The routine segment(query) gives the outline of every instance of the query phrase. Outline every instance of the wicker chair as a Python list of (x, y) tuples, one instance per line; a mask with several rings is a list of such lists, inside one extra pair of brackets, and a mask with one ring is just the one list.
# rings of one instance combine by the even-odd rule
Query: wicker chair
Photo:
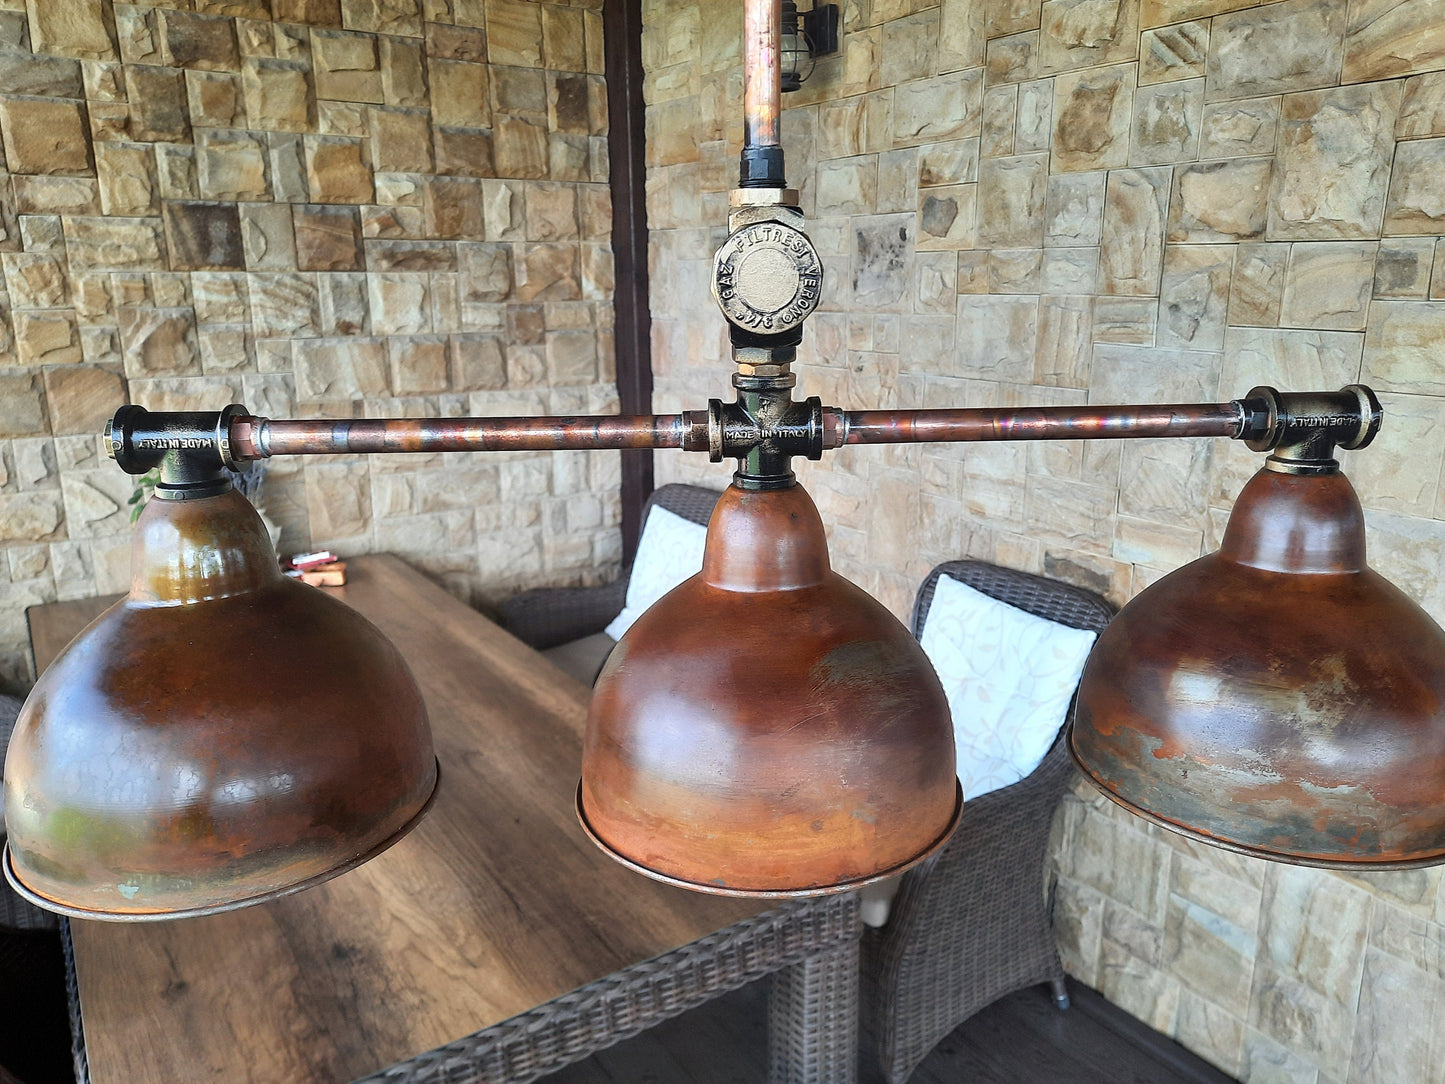
[[(1051, 982), (1056, 1004), (1068, 1008), (1064, 976), (1051, 929), (1051, 896), (1046, 900), (1042, 872), (1052, 813), (1074, 772), (1061, 734), (1038, 767), (1019, 782), (965, 802), (963, 818), (953, 839), (937, 856), (904, 876), (886, 926), (866, 932), (863, 947), (863, 1006), (865, 1027), (871, 1030), (885, 1077), (892, 1084), (901, 1084), (944, 1036), (977, 1011), (1001, 997), (1034, 984)], [(1116, 610), (1094, 593), (1052, 580), (975, 561), (949, 562), (932, 570), (917, 594), (912, 619), (914, 636), (921, 636), (939, 576), (945, 573), (994, 598), (1044, 618), (1076, 628), (1102, 630)]]
[[(589, 685), (594, 682), (614, 642), (602, 631), (623, 609), (628, 583), (628, 569), (615, 582), (595, 587), (538, 588), (526, 591), (503, 602), (500, 607), (500, 624), (518, 638), (552, 658), (562, 668)], [(653, 507), (659, 506), (693, 522), (706, 525), (722, 492), (687, 484), (668, 484), (654, 491), (644, 506), (642, 523), (643, 529)]]
[[(0, 938), (14, 931), (45, 931), (53, 933), (58, 930), (59, 920), (55, 914), (39, 909), (19, 896), (4, 879), (0, 877)], [(0, 693), (0, 764), (3, 759), (23, 702), (20, 698)], [(6, 836), (2, 813), (0, 813), (0, 843), (4, 842)]]
[[(0, 1060), (0, 1084), (19, 1084), (22, 1079), (56, 1079), (65, 1062), (65, 1007), (60, 986), (62, 975), (62, 948), (57, 915), (38, 908), (19, 896), (4, 879), (0, 877), (0, 1020)], [(0, 760), (4, 755), (23, 701), (18, 698), (0, 693)], [(0, 845), (5, 842), (4, 821), (0, 819)]]

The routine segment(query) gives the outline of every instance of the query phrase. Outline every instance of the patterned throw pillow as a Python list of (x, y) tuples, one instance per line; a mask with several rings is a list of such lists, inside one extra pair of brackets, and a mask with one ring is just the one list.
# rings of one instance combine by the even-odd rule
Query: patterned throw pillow
[(655, 504), (648, 513), (629, 580), (623, 610), (603, 631), (617, 641), (649, 606), (675, 587), (701, 570), (706, 534), (705, 527), (677, 515)]
[(994, 599), (944, 574), (939, 578), (920, 641), (941, 679), (953, 718), (959, 776), (966, 799), (972, 799), (1028, 776), (1048, 752), (1065, 718), (1096, 634), (1049, 621)]

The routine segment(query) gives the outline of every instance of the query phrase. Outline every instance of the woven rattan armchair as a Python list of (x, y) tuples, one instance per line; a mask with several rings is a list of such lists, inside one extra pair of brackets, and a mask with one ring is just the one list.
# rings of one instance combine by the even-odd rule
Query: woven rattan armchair
[[(1019, 782), (965, 802), (962, 820), (952, 840), (937, 856), (904, 876), (886, 926), (866, 932), (863, 945), (863, 1000), (865, 1025), (872, 1033), (886, 1080), (900, 1084), (944, 1036), (977, 1011), (1001, 997), (1034, 984), (1051, 983), (1057, 1005), (1068, 1008), (1064, 976), (1050, 924), (1051, 896), (1044, 892), (1044, 861), (1052, 814), (1073, 774), (1062, 731), (1038, 768)], [(920, 638), (939, 576), (944, 573), (994, 598), (1041, 617), (1076, 628), (1102, 630), (1116, 610), (1097, 594), (1046, 578), (974, 561), (957, 561), (933, 568), (917, 594), (911, 625)]]
[[(57, 915), (40, 909), (18, 896), (4, 879), (0, 877), (0, 939), (15, 931), (57, 931), (59, 924)], [(23, 702), (20, 698), (0, 693), (0, 763), (2, 763)], [(0, 844), (5, 840), (4, 821), (0, 820)], [(11, 951), (0, 947), (0, 951)]]
[[(529, 645), (548, 654), (564, 668), (589, 684), (595, 679), (613, 642), (602, 631), (623, 610), (630, 570), (625, 570), (615, 582), (595, 587), (540, 588), (524, 591), (500, 604), (500, 625)], [(643, 529), (653, 507), (659, 506), (693, 522), (706, 525), (722, 492), (688, 484), (667, 484), (654, 491), (645, 504), (642, 522)]]
[[(51, 978), (59, 975), (61, 959), (60, 921), (56, 915), (36, 907), (18, 895), (4, 879), (0, 877), (0, 1012), (4, 1017), (4, 1035), (0, 1048), (8, 1060), (19, 1049), (19, 1061), (12, 1066), (0, 1065), (0, 1084), (20, 1084), (22, 1069), (27, 1077), (51, 1079), (65, 1057), (63, 1043), (56, 1045), (63, 1026), (64, 1003), (58, 999), (59, 989), (51, 990)], [(0, 693), (0, 761), (2, 761), (22, 704), (20, 698)], [(0, 820), (0, 845), (6, 840)]]

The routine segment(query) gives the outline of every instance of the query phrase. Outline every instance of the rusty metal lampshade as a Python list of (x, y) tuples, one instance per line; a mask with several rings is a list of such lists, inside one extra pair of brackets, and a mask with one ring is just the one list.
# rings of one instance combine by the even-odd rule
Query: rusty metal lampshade
[(260, 518), (244, 497), (227, 487), (212, 496), (150, 500), (136, 526), (130, 594), (85, 629), (44, 672), (21, 712), (6, 758), (7, 875), (20, 892), (39, 905), (72, 916), (132, 920), (182, 917), (231, 909), (306, 887), (366, 861), (406, 833), (426, 809), (438, 778), (423, 698), (399, 653), (370, 622), (326, 593), (283, 576)]
[(622, 637), (598, 680), (591, 703), (578, 801), (582, 823), (600, 846), (628, 865), (655, 878), (711, 893), (747, 896), (807, 895), (847, 889), (909, 868), (947, 840), (961, 810), (949, 709), (939, 680), (915, 639), (880, 603), (830, 568), (825, 534), (817, 510), (801, 487), (761, 491), (728, 488), (709, 523), (703, 570), (655, 603)]
[(1295, 476), (1264, 468), (1247, 484), (1232, 512), (1221, 549), (1161, 579), (1128, 604), (1100, 638), (1083, 674), (1071, 744), (1077, 763), (1110, 798), (1158, 824), (1215, 845), (1275, 860), (1339, 868), (1388, 869), (1445, 862), (1445, 633), (1419, 606), (1366, 565), (1363, 515), (1355, 492), (1342, 473)]

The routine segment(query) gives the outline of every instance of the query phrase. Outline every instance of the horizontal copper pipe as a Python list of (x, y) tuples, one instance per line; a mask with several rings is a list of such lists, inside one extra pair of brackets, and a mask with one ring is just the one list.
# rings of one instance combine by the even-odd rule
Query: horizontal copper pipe
[(665, 415), (479, 418), (304, 420), (239, 419), (232, 424), (231, 439), (238, 459), (253, 459), (292, 454), (357, 453), (653, 448), (683, 447), (684, 427), (682, 415)]
[[(231, 446), (238, 460), (297, 454), (655, 448), (709, 449), (706, 414), (691, 411), (687, 414), (556, 417), (312, 420), (274, 420), (239, 416), (231, 425)], [(825, 447), (853, 444), (1169, 437), (1240, 437), (1246, 420), (1242, 404), (1234, 402), (1224, 404), (856, 411), (824, 409)]]
[(1240, 436), (1245, 414), (1239, 402), (1221, 404), (1074, 407), (875, 410), (842, 412), (842, 443), (855, 444), (1159, 437)]

